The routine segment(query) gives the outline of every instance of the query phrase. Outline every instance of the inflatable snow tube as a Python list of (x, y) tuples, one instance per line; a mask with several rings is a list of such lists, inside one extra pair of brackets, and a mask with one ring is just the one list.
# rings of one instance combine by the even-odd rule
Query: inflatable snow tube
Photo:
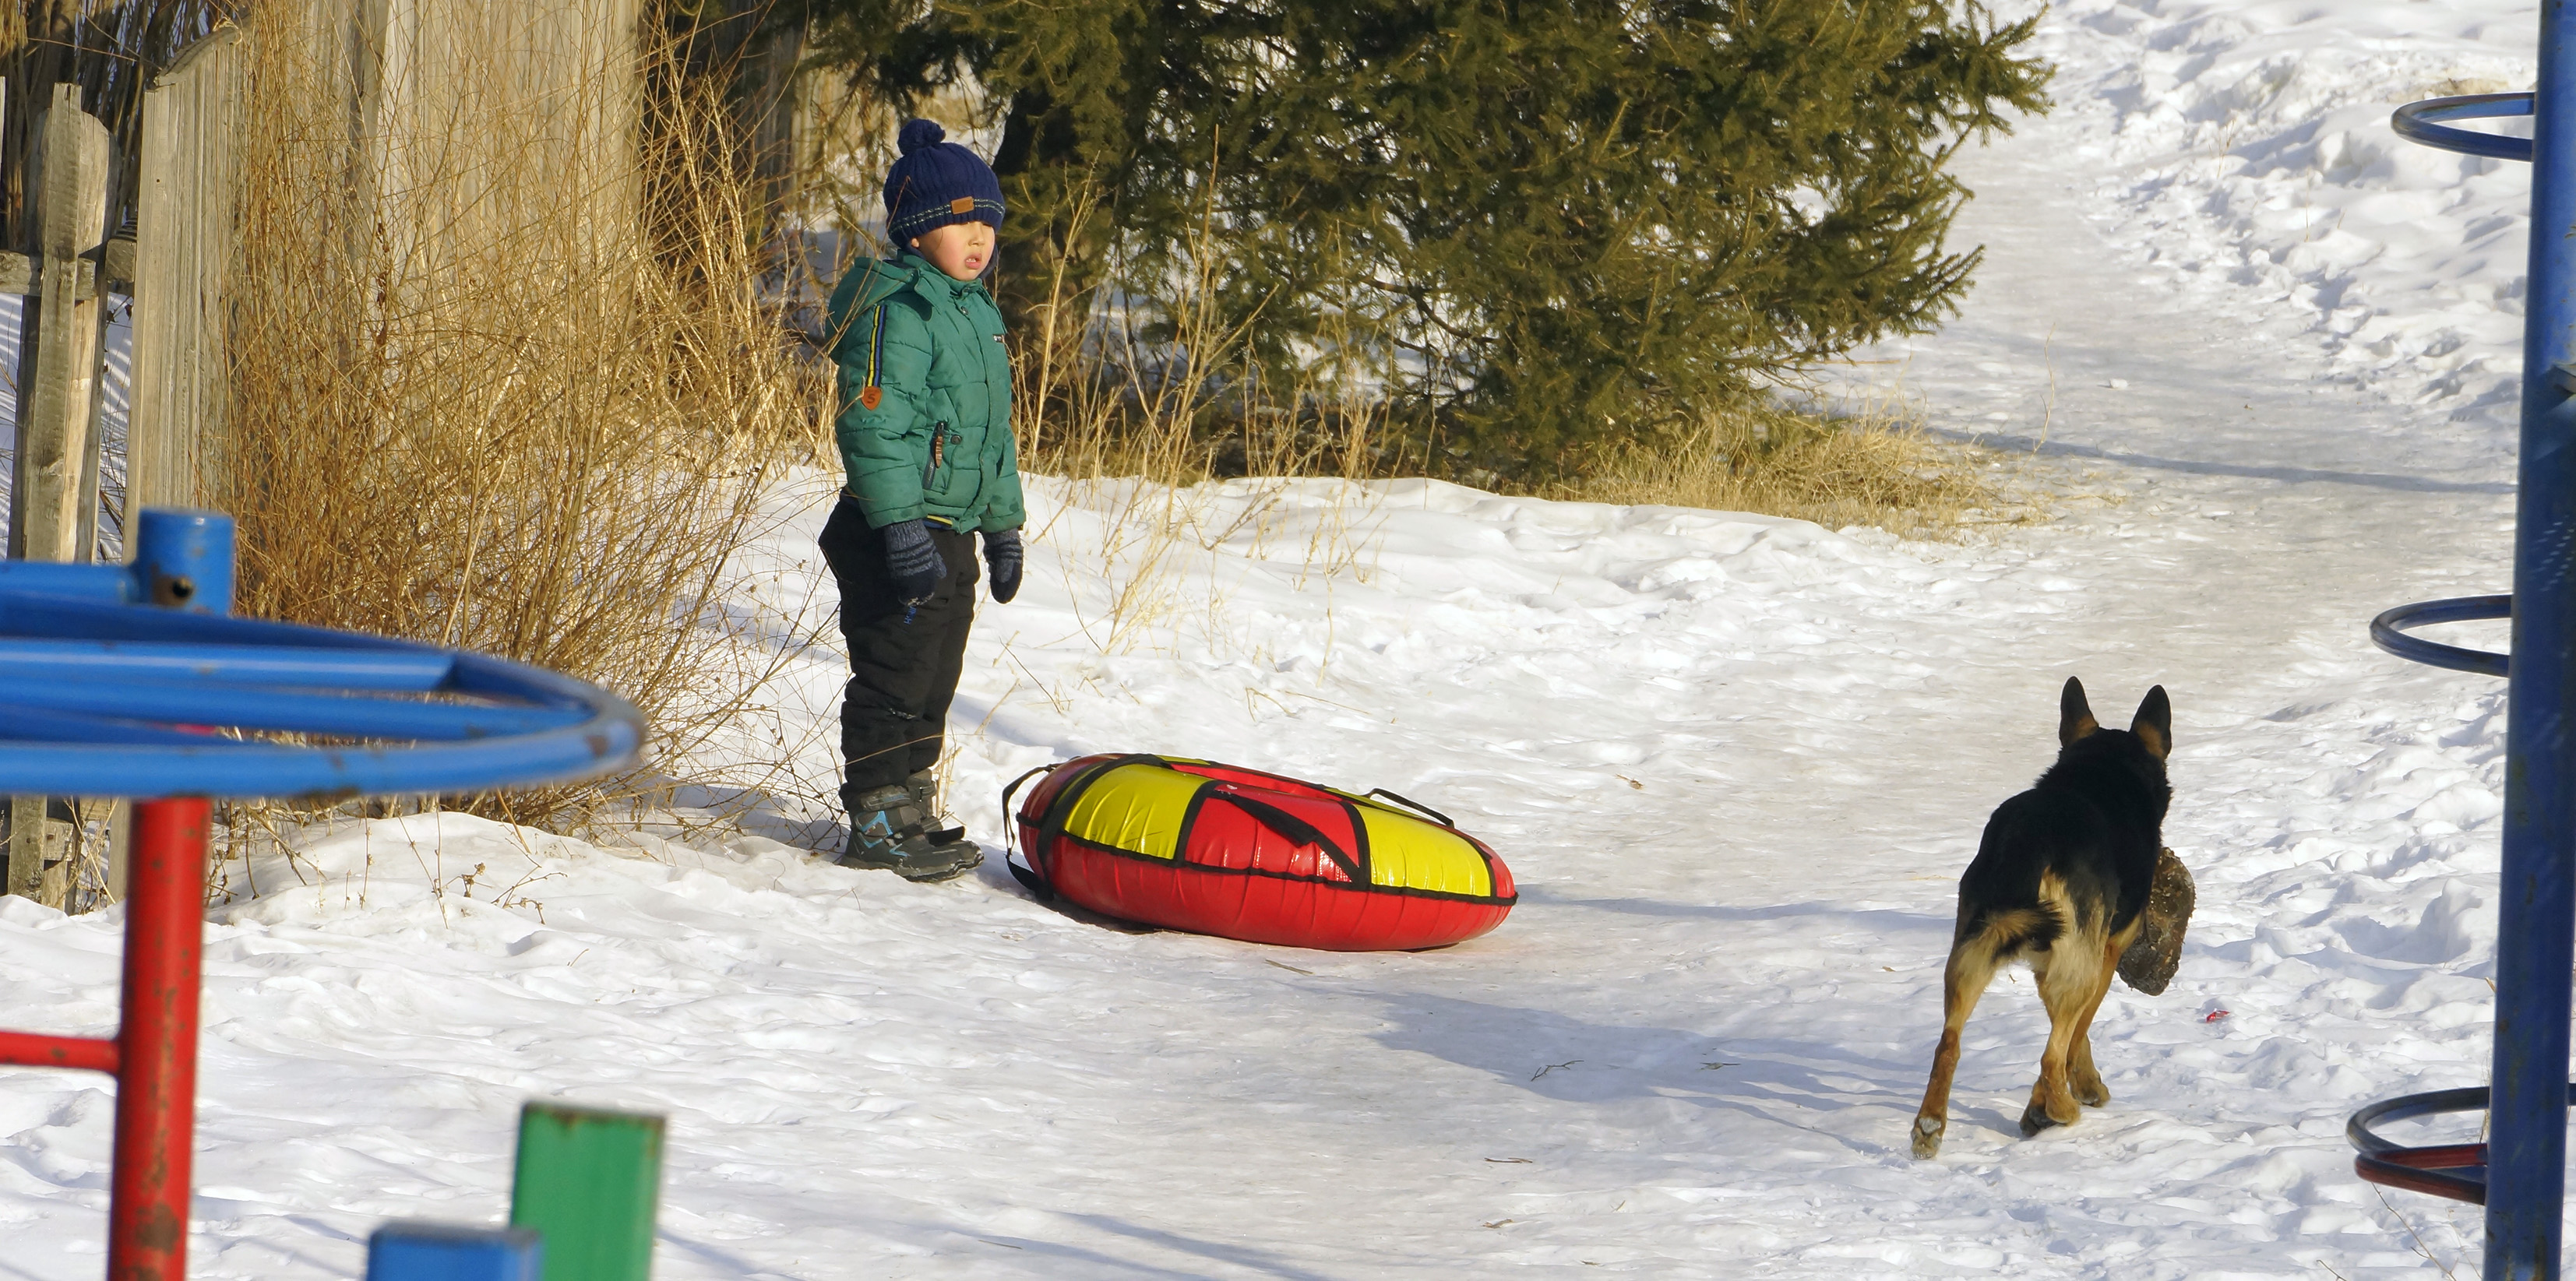
[(1411, 950), (1444, 946), (1482, 935), (1500, 924), (1518, 899), (1510, 871), (1488, 846), (1455, 828), (1445, 816), (1382, 790), (1359, 795), (1264, 772), (1194, 760), (1146, 755), (1103, 755), (1080, 758), (1024, 775), (1003, 794), (1006, 813), (1019, 786), (1042, 773), (1017, 813), (1019, 854), (1010, 870), (1041, 898), (1058, 897), (1113, 918), (1255, 942), (1328, 950)]

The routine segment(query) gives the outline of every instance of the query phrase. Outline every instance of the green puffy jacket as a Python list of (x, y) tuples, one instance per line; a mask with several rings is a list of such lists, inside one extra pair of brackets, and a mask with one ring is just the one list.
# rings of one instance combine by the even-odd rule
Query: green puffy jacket
[(850, 493), (858, 500), (870, 528), (928, 516), (962, 532), (1007, 530), (1022, 525), (1025, 516), (1010, 419), (1011, 376), (1001, 314), (981, 282), (955, 280), (908, 250), (893, 261), (862, 260), (841, 279), (828, 305), (840, 382), (836, 434)]

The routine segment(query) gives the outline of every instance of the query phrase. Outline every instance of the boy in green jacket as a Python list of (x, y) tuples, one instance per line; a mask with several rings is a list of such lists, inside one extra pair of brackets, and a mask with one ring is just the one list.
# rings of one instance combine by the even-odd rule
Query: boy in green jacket
[(982, 862), (981, 849), (941, 818), (933, 775), (972, 620), (979, 533), (996, 603), (1009, 602), (1020, 585), (1024, 512), (1010, 421), (1011, 379), (1001, 314), (982, 283), (1004, 213), (999, 183), (989, 166), (931, 121), (905, 123), (884, 190), (892, 260), (860, 262), (840, 281), (829, 303), (840, 389), (836, 434), (847, 485), (819, 540), (841, 593), (840, 622), (852, 667), (842, 709), (845, 805), (852, 833), (838, 860), (845, 866), (891, 870), (913, 881), (949, 880)]

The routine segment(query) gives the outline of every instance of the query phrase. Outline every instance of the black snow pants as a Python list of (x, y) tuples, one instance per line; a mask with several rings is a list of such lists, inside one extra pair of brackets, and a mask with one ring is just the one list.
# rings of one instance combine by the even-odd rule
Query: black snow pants
[(840, 590), (840, 624), (852, 667), (842, 707), (842, 749), (846, 773), (841, 794), (845, 810), (854, 810), (857, 797), (935, 766), (941, 754), (945, 718), (960, 676), (980, 576), (975, 536), (929, 524), (931, 540), (947, 569), (930, 599), (909, 613), (891, 584), (883, 535), (869, 527), (858, 502), (844, 494), (818, 541)]

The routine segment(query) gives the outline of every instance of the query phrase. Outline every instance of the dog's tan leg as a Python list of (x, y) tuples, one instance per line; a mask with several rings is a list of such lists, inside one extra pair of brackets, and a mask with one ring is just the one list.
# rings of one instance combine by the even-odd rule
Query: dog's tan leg
[(1963, 1029), (1996, 969), (1993, 944), (1983, 936), (1954, 945), (1945, 967), (1944, 996), (1944, 1026), (1926, 1089), (1912, 1132), (1912, 1152), (1917, 1159), (1929, 1158), (1938, 1152), (1946, 1128), (1947, 1106), (1959, 1056)]
[(2089, 1039), (2090, 1026), (2108, 991), (2124, 941), (2114, 939), (2108, 946), (2091, 994), (2082, 1011), (2072, 1042), (2069, 1064), (2070, 1090), (2080, 1102), (2088, 1106), (2101, 1107), (2109, 1102), (2111, 1097), (2095, 1065)]
[(2025, 1138), (2053, 1125), (2071, 1124), (2080, 1118), (2080, 1107), (2068, 1087), (2069, 1059), (2085, 1004), (2097, 989), (2096, 978), (2100, 959), (2095, 947), (2075, 938), (2062, 938), (2034, 969), (2039, 991), (2050, 1018), (2051, 1027), (2038, 1078), (2020, 1125)]

